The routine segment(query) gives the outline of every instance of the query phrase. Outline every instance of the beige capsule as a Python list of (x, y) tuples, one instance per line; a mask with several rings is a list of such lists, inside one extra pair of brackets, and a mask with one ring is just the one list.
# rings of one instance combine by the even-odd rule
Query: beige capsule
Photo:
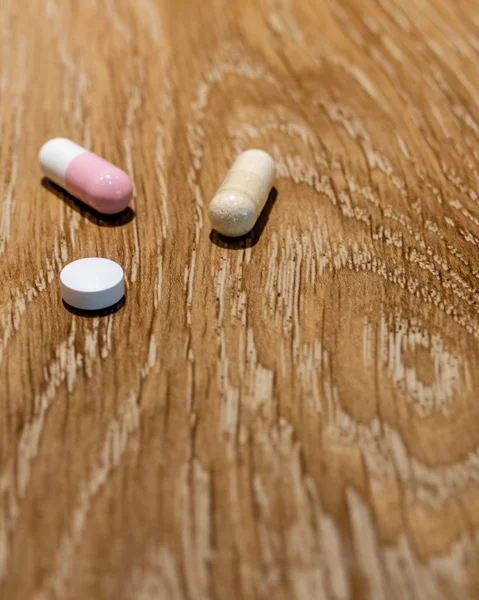
[(258, 149), (251, 149), (240, 154), (235, 161), (209, 206), (209, 216), (212, 227), (223, 235), (231, 237), (238, 237), (246, 234), (252, 229), (265, 205), (274, 181), (276, 172), (274, 160), (268, 153)]

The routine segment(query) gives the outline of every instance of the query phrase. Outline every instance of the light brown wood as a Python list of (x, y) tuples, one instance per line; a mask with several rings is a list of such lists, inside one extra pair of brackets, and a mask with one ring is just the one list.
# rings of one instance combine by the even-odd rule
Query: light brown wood
[[(0, 595), (1, 599), (301, 599), (471, 599), (479, 596), (479, 135), (479, 5), (471, 0), (246, 0), (242, 1), (156, 0), (3, 0), (0, 7)], [(136, 186), (132, 212), (123, 219), (99, 219), (41, 179), (36, 153), (45, 140), (60, 135), (73, 139), (128, 171)], [(206, 207), (237, 153), (252, 146), (269, 151), (278, 163), (277, 187), (257, 228), (246, 240), (228, 241), (210, 233)], [(107, 256), (123, 264), (127, 279), (126, 303), (118, 312), (91, 318), (65, 310), (59, 294), (59, 271), (68, 261), (90, 255)]]

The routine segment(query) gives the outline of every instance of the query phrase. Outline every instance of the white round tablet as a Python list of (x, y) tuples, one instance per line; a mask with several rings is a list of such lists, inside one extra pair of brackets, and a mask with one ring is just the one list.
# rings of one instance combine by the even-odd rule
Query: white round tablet
[(75, 308), (83, 310), (100, 310), (112, 306), (121, 300), (124, 294), (124, 273), (122, 268), (118, 263), (106, 258), (91, 257), (77, 260), (70, 263), (63, 268), (60, 274), (61, 290), (62, 297), (65, 302)]

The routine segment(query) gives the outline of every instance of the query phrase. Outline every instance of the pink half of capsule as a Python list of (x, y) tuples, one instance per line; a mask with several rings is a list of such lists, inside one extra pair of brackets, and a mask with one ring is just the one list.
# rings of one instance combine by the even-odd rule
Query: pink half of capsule
[(95, 210), (104, 214), (113, 214), (121, 212), (129, 205), (133, 192), (132, 182), (126, 173), (107, 161), (65, 138), (54, 138), (43, 145), (39, 154), (40, 164), (44, 175)]

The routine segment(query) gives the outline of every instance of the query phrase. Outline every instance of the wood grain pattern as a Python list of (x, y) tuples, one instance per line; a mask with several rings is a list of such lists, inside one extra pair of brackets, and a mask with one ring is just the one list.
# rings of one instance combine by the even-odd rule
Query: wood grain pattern
[[(479, 255), (479, 5), (470, 0), (246, 0), (242, 2), (141, 0), (1, 0), (0, 15), (0, 598), (5, 599), (279, 599), (475, 599), (479, 594)], [(133, 211), (123, 219), (100, 219), (40, 178), (36, 155), (44, 140), (59, 135), (75, 140), (127, 170), (136, 183)], [(278, 161), (277, 189), (253, 234), (240, 241), (227, 241), (210, 232), (205, 208), (237, 152), (250, 147), (265, 148)], [(61, 303), (57, 276), (65, 263), (87, 255), (107, 256), (123, 264), (127, 278), (126, 305), (116, 313), (89, 318), (66, 310)]]

